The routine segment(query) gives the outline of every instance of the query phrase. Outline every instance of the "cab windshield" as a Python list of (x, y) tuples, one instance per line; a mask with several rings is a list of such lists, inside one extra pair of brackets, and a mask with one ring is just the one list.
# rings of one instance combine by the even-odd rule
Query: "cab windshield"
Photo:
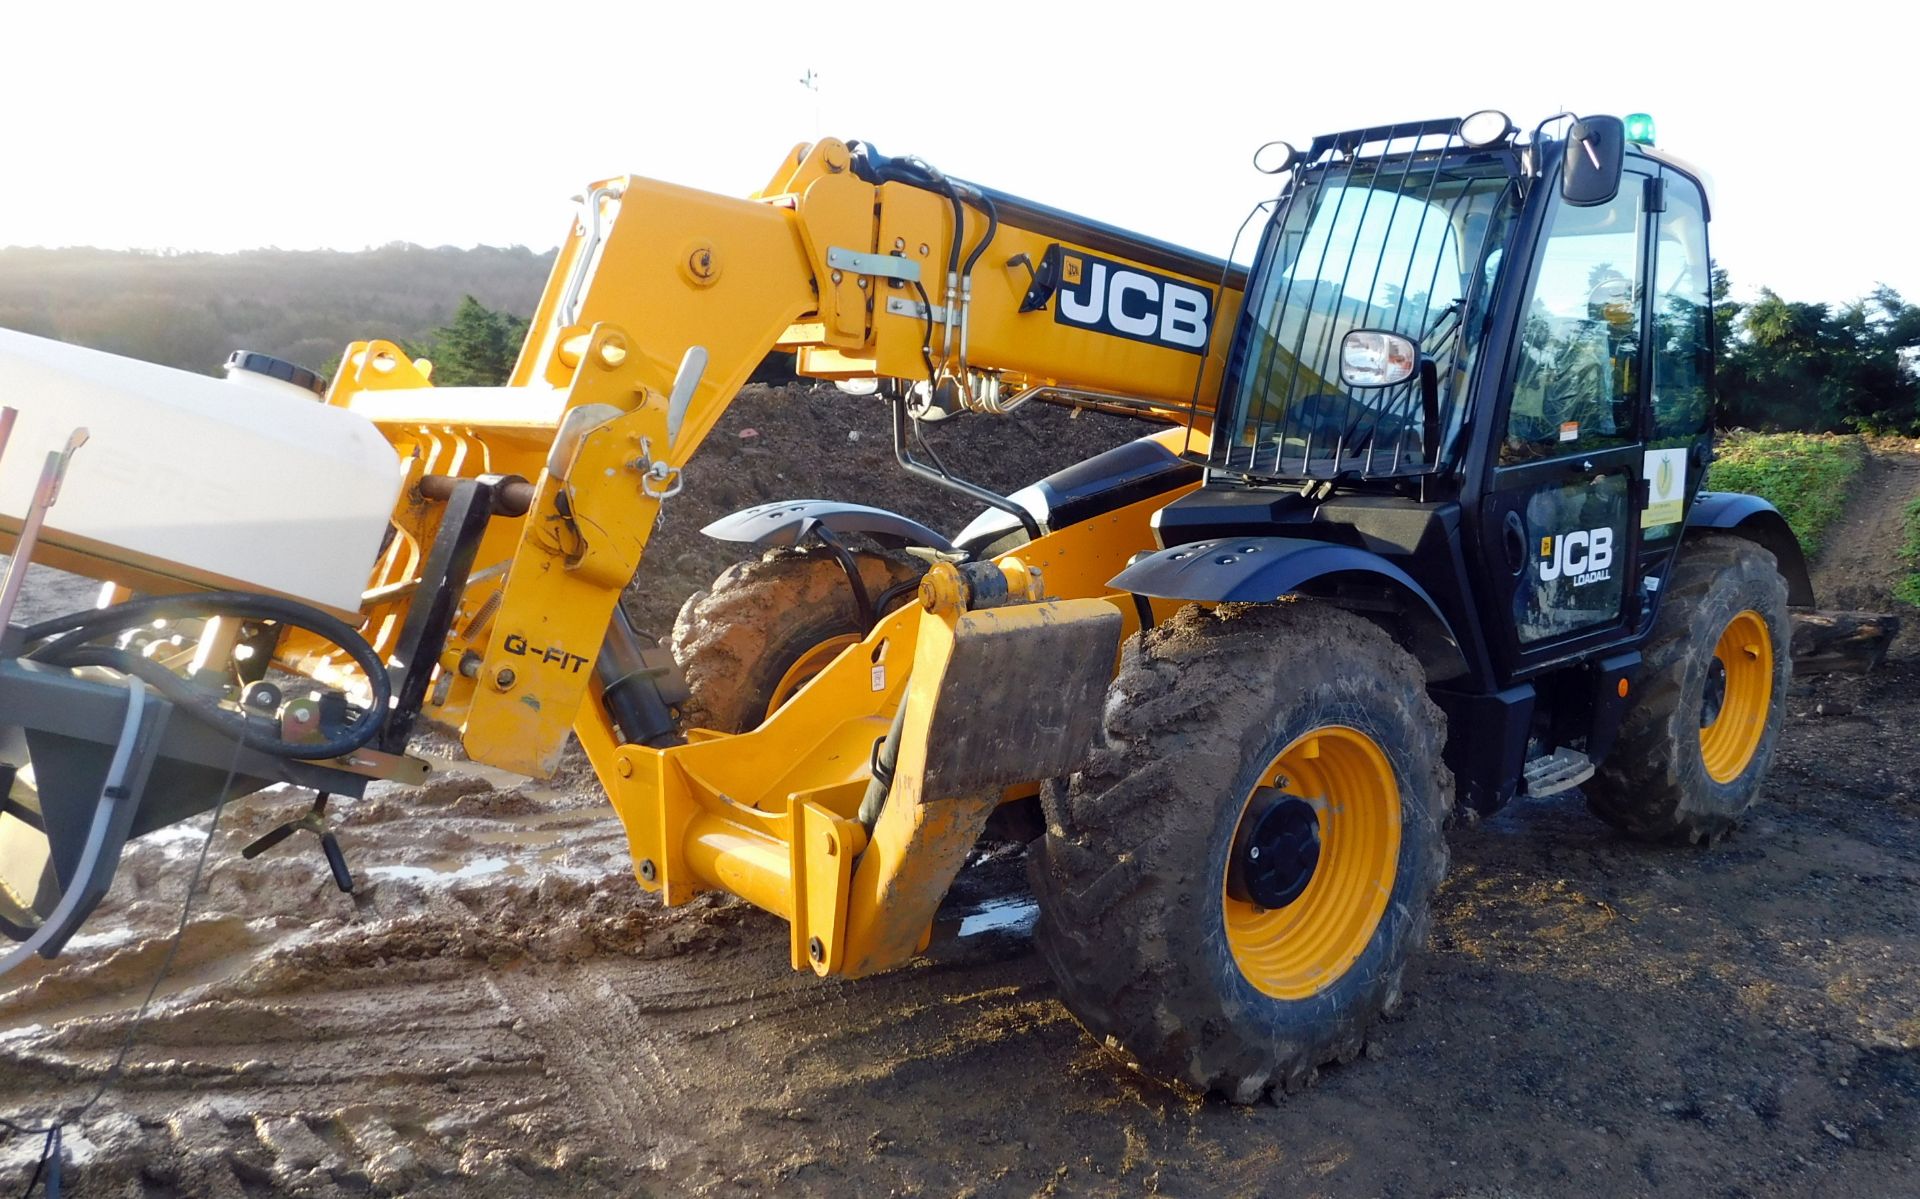
[[(1264, 235), (1211, 458), (1212, 465), (1241, 474), (1276, 479), (1413, 474), (1437, 467), (1457, 429), (1492, 287), (1520, 203), (1512, 162), (1505, 154), (1452, 152), (1335, 161), (1303, 167)], [(1390, 387), (1362, 389), (1343, 386), (1338, 365), (1342, 339), (1353, 330), (1385, 330), (1413, 339), (1436, 370), (1438, 419), (1431, 427), (1418, 376)]]

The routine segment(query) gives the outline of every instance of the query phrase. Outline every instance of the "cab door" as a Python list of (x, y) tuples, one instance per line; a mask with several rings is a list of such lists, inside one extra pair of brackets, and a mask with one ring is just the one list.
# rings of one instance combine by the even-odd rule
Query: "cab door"
[(1491, 572), (1488, 606), (1495, 647), (1511, 676), (1623, 636), (1637, 614), (1643, 426), (1643, 373), (1651, 168), (1630, 158), (1613, 201), (1578, 207), (1555, 195), (1533, 263), (1508, 366), (1504, 423), (1481, 504), (1482, 555)]
[(1659, 584), (1670, 566), (1697, 493), (1705, 486), (1712, 445), (1709, 396), (1713, 371), (1711, 277), (1706, 197), (1697, 181), (1664, 165), (1660, 174), (1649, 305), (1651, 359), (1649, 421), (1643, 471), (1647, 502), (1639, 517), (1642, 584), (1657, 596)]

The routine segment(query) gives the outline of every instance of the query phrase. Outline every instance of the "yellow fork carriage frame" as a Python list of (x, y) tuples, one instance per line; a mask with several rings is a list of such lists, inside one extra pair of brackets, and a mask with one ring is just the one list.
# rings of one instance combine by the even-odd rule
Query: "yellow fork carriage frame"
[[(518, 477), (519, 502), (479, 516), (468, 574), (437, 662), (402, 664), (420, 684), (421, 712), (459, 731), (472, 759), (536, 778), (552, 773), (570, 730), (580, 741), (626, 830), (640, 884), (675, 905), (706, 889), (732, 892), (790, 921), (793, 967), (857, 976), (895, 966), (923, 948), (935, 909), (989, 812), (1009, 792), (1073, 769), (1091, 741), (1121, 635), (1139, 627), (1136, 607), (1106, 584), (1135, 553), (1154, 547), (1151, 514), (1191, 483), (1042, 536), (996, 563), (934, 563), (916, 601), (889, 613), (757, 729), (736, 735), (689, 729), (684, 746), (626, 744), (608, 711), (595, 659), (663, 505), (699, 478), (687, 461), (767, 352), (795, 350), (800, 372), (827, 379), (882, 377), (941, 384), (967, 408), (997, 412), (1031, 397), (1186, 422), (1198, 397), (1213, 396), (1240, 299), (1239, 279), (1106, 228), (961, 185), (953, 192), (856, 171), (846, 143), (798, 146), (762, 192), (743, 201), (631, 176), (595, 184), (562, 247), (508, 387), (433, 388), (428, 367), (383, 341), (348, 348), (327, 400), (372, 419), (406, 462), (409, 476), (366, 598), (364, 633), (385, 657), (401, 646), (460, 481)], [(342, 667), (321, 645), (290, 639), (281, 662), (322, 678)], [(873, 785), (875, 749), (897, 721), (897, 756), (890, 782)], [(1207, 433), (1204, 409), (1194, 424), (1157, 435), (1175, 451)]]

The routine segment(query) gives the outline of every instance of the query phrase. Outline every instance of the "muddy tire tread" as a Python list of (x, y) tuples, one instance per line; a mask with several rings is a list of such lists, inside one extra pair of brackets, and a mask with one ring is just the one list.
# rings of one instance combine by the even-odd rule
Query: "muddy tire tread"
[[(1659, 843), (1710, 844), (1729, 832), (1756, 800), (1777, 743), (1791, 673), (1785, 584), (1773, 554), (1755, 543), (1734, 535), (1704, 534), (1688, 540), (1669, 578), (1654, 628), (1643, 646), (1636, 701), (1625, 717), (1614, 746), (1584, 791), (1590, 810), (1631, 838)], [(1773, 635), (1776, 671), (1768, 729), (1746, 770), (1730, 784), (1717, 784), (1707, 776), (1698, 751), (1698, 731), (1682, 714), (1696, 710), (1705, 664), (1728, 617), (1750, 606), (1760, 611)]]
[[(681, 726), (736, 733), (758, 726), (775, 685), (801, 652), (832, 636), (858, 632), (857, 607), (840, 564), (825, 547), (779, 548), (728, 568), (712, 584), (686, 599), (675, 621), (670, 645), (692, 695), (678, 707)], [(927, 563), (903, 551), (867, 542), (852, 544), (869, 596), (876, 602), (889, 587), (920, 577)]]
[[(1309, 1085), (1322, 1065), (1356, 1057), (1374, 1017), (1398, 1005), (1406, 960), (1426, 942), (1430, 898), (1445, 872), (1448, 851), (1441, 831), (1453, 800), (1452, 778), (1441, 761), (1445, 718), (1429, 698), (1418, 662), (1367, 620), (1326, 605), (1307, 601), (1183, 610), (1144, 638), (1129, 637), (1104, 715), (1104, 736), (1085, 771), (1042, 792), (1048, 829), (1030, 857), (1030, 875), (1041, 906), (1035, 940), (1059, 983), (1065, 1005), (1098, 1040), (1147, 1073), (1246, 1102)], [(1206, 794), (1207, 781), (1242, 777), (1249, 748), (1268, 736), (1258, 679), (1286, 679), (1319, 702), (1356, 701), (1355, 712), (1386, 705), (1405, 743), (1385, 745), (1402, 781), (1403, 847), (1394, 900), (1361, 963), (1330, 990), (1284, 1007), (1299, 1018), (1259, 1027), (1216, 979), (1222, 961), (1239, 978), (1218, 927), (1217, 878), (1192, 864), (1211, 861), (1217, 814), (1224, 803), (1237, 815), (1243, 795)], [(1338, 664), (1366, 663), (1362, 672)]]

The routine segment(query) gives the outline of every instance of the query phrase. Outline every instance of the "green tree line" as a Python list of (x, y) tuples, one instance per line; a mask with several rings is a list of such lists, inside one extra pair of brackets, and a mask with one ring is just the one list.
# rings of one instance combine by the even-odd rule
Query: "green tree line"
[(1896, 290), (1882, 285), (1869, 296), (1841, 305), (1791, 301), (1764, 287), (1749, 305), (1732, 301), (1726, 271), (1716, 270), (1713, 277), (1714, 324), (1719, 345), (1715, 385), (1716, 421), (1722, 426), (1788, 431), (1920, 434), (1920, 309), (1908, 304)]

